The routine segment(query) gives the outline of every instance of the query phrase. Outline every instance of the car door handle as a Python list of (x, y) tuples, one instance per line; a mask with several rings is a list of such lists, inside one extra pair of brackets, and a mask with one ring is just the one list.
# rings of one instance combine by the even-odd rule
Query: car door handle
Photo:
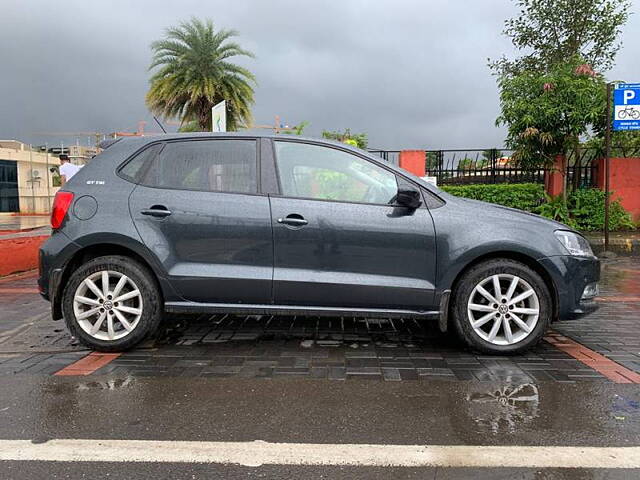
[(277, 221), (278, 223), (291, 226), (303, 226), (308, 224), (308, 221), (300, 215), (296, 214), (291, 214), (284, 218), (278, 218)]
[(150, 216), (163, 218), (168, 216), (172, 213), (167, 207), (159, 205), (155, 205), (150, 208), (141, 210), (140, 214)]

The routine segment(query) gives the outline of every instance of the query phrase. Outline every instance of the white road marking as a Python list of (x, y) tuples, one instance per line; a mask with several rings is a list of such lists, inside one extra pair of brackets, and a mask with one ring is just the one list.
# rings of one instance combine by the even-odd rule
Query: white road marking
[(334, 465), (357, 466), (405, 466), (409, 467), (428, 466), (456, 467), (603, 468), (640, 468), (640, 447), (575, 447), (553, 446), (442, 446), (408, 445), (334, 444), (270, 443), (262, 441), (244, 442), (156, 441), (145, 440), (52, 439), (43, 443), (33, 443), (29, 440), (0, 440), (0, 460), (27, 461), (101, 462), (172, 462), (238, 464), (247, 466), (274, 465)]

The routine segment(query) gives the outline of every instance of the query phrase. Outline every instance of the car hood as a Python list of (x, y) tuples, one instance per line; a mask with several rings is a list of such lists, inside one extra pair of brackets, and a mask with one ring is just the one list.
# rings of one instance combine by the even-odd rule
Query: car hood
[(481, 201), (457, 197), (448, 194), (446, 199), (448, 203), (453, 202), (473, 214), (474, 217), (480, 217), (488, 219), (496, 219), (504, 220), (508, 219), (514, 221), (536, 224), (540, 228), (545, 228), (551, 230), (556, 230), (560, 229), (574, 231), (573, 229), (564, 224), (536, 214), (517, 209)]

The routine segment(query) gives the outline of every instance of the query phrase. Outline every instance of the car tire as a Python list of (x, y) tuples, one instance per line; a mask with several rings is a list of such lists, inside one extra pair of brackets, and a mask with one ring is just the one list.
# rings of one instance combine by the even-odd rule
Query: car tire
[(95, 258), (80, 266), (71, 276), (64, 290), (62, 300), (63, 314), (67, 326), (72, 335), (89, 348), (104, 352), (115, 352), (124, 351), (133, 347), (156, 332), (162, 317), (162, 299), (158, 285), (152, 273), (143, 265), (129, 257), (114, 255)]
[(452, 293), (452, 303), (450, 311), (452, 321), (459, 336), (472, 348), (485, 353), (500, 354), (514, 354), (519, 353), (537, 344), (542, 338), (551, 322), (553, 309), (551, 294), (542, 277), (530, 267), (520, 262), (509, 259), (493, 259), (474, 266), (465, 272), (456, 284)]

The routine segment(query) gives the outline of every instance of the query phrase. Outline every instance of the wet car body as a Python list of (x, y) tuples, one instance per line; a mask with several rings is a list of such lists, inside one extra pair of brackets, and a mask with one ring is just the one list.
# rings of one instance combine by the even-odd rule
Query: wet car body
[[(157, 301), (166, 312), (223, 312), (260, 314), (341, 315), (389, 317), (396, 316), (438, 320), (443, 330), (450, 324), (451, 294), (463, 275), (473, 267), (500, 258), (522, 264), (542, 278), (551, 296), (551, 320), (574, 318), (595, 309), (594, 294), (584, 295), (599, 280), (599, 262), (592, 254), (572, 255), (557, 238), (556, 231), (580, 235), (559, 223), (505, 207), (454, 197), (364, 151), (339, 144), (314, 139), (232, 134), (179, 134), (116, 141), (77, 174), (62, 190), (74, 193), (63, 224), (41, 248), (39, 285), (42, 296), (51, 302), (54, 319), (63, 317), (63, 291), (75, 269), (97, 256), (116, 255), (132, 258), (151, 272), (160, 294)], [(238, 193), (148, 187), (122, 173), (128, 162), (153, 148), (162, 151), (168, 144), (230, 139), (256, 143), (255, 191)], [(395, 177), (399, 192), (418, 192), (420, 203), (415, 209), (399, 203), (351, 202), (283, 195), (283, 179), (278, 164), (276, 148), (284, 143), (305, 145), (335, 151), (358, 158)], [(167, 215), (154, 207), (166, 208)]]

